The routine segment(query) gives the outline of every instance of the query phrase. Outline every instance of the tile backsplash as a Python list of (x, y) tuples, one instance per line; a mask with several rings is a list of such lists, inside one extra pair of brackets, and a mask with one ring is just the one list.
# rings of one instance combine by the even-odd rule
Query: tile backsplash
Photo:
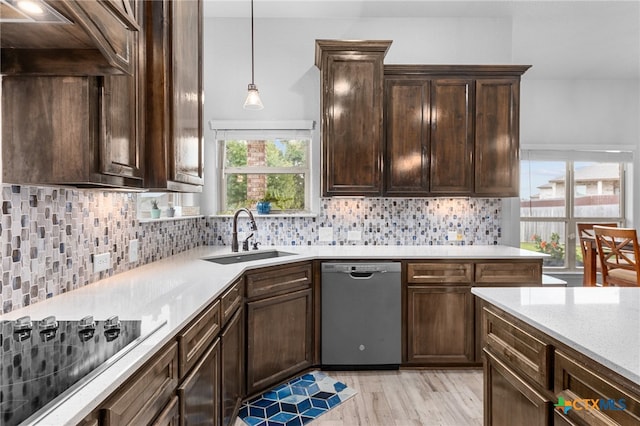
[[(445, 244), (468, 245), (490, 245), (499, 244), (501, 239), (501, 213), (502, 203), (500, 199), (438, 198), (326, 198), (321, 200), (320, 211), (318, 217), (284, 217), (255, 215), (258, 228), (254, 236), (263, 246), (276, 245), (315, 245), (319, 244), (342, 245), (441, 245)], [(212, 245), (230, 245), (232, 219), (227, 217), (209, 218), (210, 232), (206, 233), (210, 238), (206, 243)], [(238, 231), (248, 231), (248, 221), (245, 216), (240, 216)], [(327, 228), (332, 237), (327, 242), (320, 238), (320, 228)], [(360, 240), (349, 238), (360, 235)], [(448, 238), (455, 233), (455, 240)]]
[[(0, 224), (0, 245), (2, 253), (0, 306), (3, 313), (73, 290), (101, 279), (203, 244), (208, 240), (201, 230), (206, 229), (204, 217), (151, 222), (137, 221), (135, 194), (62, 188), (9, 185), (2, 185), (2, 208)], [(93, 273), (93, 255), (111, 252), (111, 265), (105, 272)], [(138, 261), (128, 262), (129, 240), (139, 239)]]
[[(136, 217), (136, 194), (66, 188), (2, 185), (2, 207), (0, 224), (1, 272), (0, 313), (5, 313), (89, 284), (101, 279), (201, 245), (231, 245), (231, 217), (198, 217), (156, 221), (139, 221)], [(413, 245), (470, 244), (491, 245), (500, 243), (501, 199), (435, 198), (424, 199), (376, 198), (328, 198), (321, 200), (320, 213), (314, 217), (256, 216), (258, 227), (255, 237), (263, 246), (328, 244)], [(93, 255), (111, 252), (111, 263), (107, 271), (93, 273)], [(139, 240), (138, 261), (129, 262), (129, 241)], [(248, 231), (248, 221), (241, 216), (238, 231)], [(320, 230), (329, 235), (329, 240), (320, 239)]]

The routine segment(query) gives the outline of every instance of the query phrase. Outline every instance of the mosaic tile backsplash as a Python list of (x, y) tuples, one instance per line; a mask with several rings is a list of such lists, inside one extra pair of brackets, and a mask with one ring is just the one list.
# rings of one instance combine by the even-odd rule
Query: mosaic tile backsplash
[[(199, 217), (157, 221), (137, 221), (135, 194), (66, 188), (2, 185), (0, 232), (1, 268), (0, 314), (85, 286), (103, 278), (203, 245), (231, 245), (231, 217)], [(263, 247), (275, 245), (358, 244), (383, 245), (427, 245), (460, 244), (492, 245), (500, 243), (501, 199), (458, 199), (434, 198), (424, 199), (346, 198), (332, 199), (321, 199), (320, 212), (317, 217), (285, 217), (256, 215), (258, 227), (255, 237)], [(111, 252), (111, 267), (105, 271), (93, 274), (93, 255)], [(129, 240), (139, 240), (138, 262), (129, 262)], [(330, 238), (327, 242), (320, 238), (320, 229), (330, 227)], [(241, 216), (238, 231), (248, 231), (248, 221)], [(352, 240), (353, 233), (361, 235), (361, 240)]]
[[(441, 245), (447, 244), (466, 245), (490, 245), (499, 244), (501, 239), (501, 225), (502, 203), (500, 199), (442, 198), (356, 198), (352, 199), (338, 198), (321, 199), (320, 214), (316, 217), (281, 217), (254, 215), (259, 229), (254, 236), (263, 246), (278, 245)], [(208, 245), (230, 245), (232, 219), (226, 217), (209, 218)], [(245, 216), (240, 216), (238, 230), (244, 232), (249, 230), (249, 223)], [(333, 238), (327, 241), (320, 239), (320, 228), (329, 228)], [(349, 235), (354, 232), (360, 235), (361, 240), (352, 240)]]
[[(195, 218), (154, 222), (141, 222), (136, 219), (135, 194), (61, 188), (8, 185), (2, 185), (2, 208), (0, 224), (1, 274), (0, 313), (6, 313), (18, 308), (70, 291), (104, 278), (203, 244), (208, 240), (201, 230), (206, 229), (204, 218)], [(111, 252), (111, 267), (105, 271), (93, 274), (93, 255)], [(128, 262), (129, 240), (139, 239), (138, 261), (133, 263)]]

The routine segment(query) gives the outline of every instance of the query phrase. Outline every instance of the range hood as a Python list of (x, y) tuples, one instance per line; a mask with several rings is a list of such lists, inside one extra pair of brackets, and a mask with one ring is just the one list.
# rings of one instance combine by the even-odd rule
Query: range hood
[(140, 29), (135, 17), (129, 0), (104, 0), (100, 1), (66, 0), (0, 0), (0, 45), (1, 49), (0, 70), (2, 74), (67, 75), (86, 75), (131, 74), (134, 49), (132, 44), (137, 42), (137, 34)]

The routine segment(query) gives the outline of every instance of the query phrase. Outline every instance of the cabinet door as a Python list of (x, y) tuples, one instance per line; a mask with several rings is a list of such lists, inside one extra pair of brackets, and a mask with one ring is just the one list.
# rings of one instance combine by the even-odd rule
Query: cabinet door
[(383, 77), (382, 54), (330, 54), (327, 60), (327, 69), (323, 71), (323, 156), (322, 160), (323, 176), (323, 195), (380, 195), (382, 188), (382, 157), (383, 135), (382, 123), (383, 107)]
[(100, 142), (100, 171), (104, 174), (132, 178), (138, 180), (141, 188), (143, 176), (141, 158), (141, 148), (143, 121), (143, 117), (140, 113), (138, 101), (143, 99), (138, 92), (137, 75), (133, 76), (121, 75), (123, 76), (108, 76), (104, 77), (102, 89), (103, 93), (101, 114), (104, 125), (101, 129)]
[(181, 425), (218, 425), (220, 416), (220, 339), (217, 339), (208, 349), (178, 389), (178, 393), (180, 400), (180, 416), (182, 421)]
[(407, 362), (414, 364), (465, 364), (474, 362), (474, 322), (473, 297), (468, 286), (450, 287), (409, 286), (407, 290)]
[(221, 336), (222, 346), (221, 356), (222, 392), (222, 426), (233, 425), (244, 391), (244, 311), (242, 308), (237, 310), (224, 329)]
[(475, 146), (475, 189), (476, 195), (489, 196), (517, 196), (519, 192), (519, 79), (512, 78), (502, 79), (477, 79), (476, 84)]
[(473, 80), (438, 79), (431, 82), (431, 151), (430, 192), (436, 194), (471, 194), (473, 190), (473, 156), (474, 142), (473, 111), (472, 107), (474, 91)]
[(154, 421), (151, 426), (181, 426), (180, 419), (179, 405), (178, 402), (179, 401), (178, 397), (173, 397), (170, 401), (165, 408)]
[(494, 425), (499, 426), (507, 425), (512, 426), (548, 426), (552, 424), (552, 406), (550, 401), (519, 377), (505, 365), (485, 350), (484, 377), (484, 424), (488, 426)]
[(159, 0), (145, 2), (148, 16), (146, 29), (147, 45), (147, 109), (145, 167), (145, 186), (152, 189), (191, 192), (200, 192), (203, 180), (202, 95), (202, 0), (187, 0), (179, 1)]
[(171, 140), (171, 149), (174, 159), (170, 162), (171, 178), (175, 181), (188, 184), (203, 185), (203, 175), (202, 92), (202, 1), (191, 0), (187, 1), (171, 1), (173, 11), (172, 40), (172, 63), (171, 76), (173, 85), (172, 90), (172, 103), (171, 107), (173, 136)]
[(386, 140), (385, 158), (385, 195), (426, 195), (429, 190), (429, 110), (430, 84), (428, 80), (404, 78), (400, 79), (388, 78), (385, 82), (386, 105), (385, 114)]
[(312, 346), (313, 342), (312, 327), (312, 290), (308, 289), (247, 303), (247, 394), (251, 395), (263, 390), (276, 383), (290, 377), (312, 364)]
[[(144, 94), (146, 77), (145, 70), (144, 32), (136, 31), (130, 34), (131, 42), (130, 51), (125, 52), (130, 55), (129, 64), (131, 75), (119, 75), (105, 76), (103, 89), (102, 110), (104, 125), (102, 129), (100, 148), (101, 172), (105, 174), (133, 178), (139, 180), (141, 188), (143, 176), (142, 147), (144, 124)], [(116, 8), (119, 6), (132, 12), (139, 26), (144, 26), (144, 10), (142, 1), (135, 1), (125, 0), (119, 5), (113, 2), (109, 4)]]
[[(130, 92), (134, 76), (104, 77), (7, 76), (2, 78), (2, 168), (3, 182), (26, 184), (61, 184), (88, 187), (112, 186), (142, 188), (141, 172), (137, 157), (128, 158), (126, 153), (137, 152), (139, 140), (136, 131), (137, 125), (130, 114), (136, 109), (136, 96)], [(121, 150), (128, 152), (119, 156), (114, 153)], [(128, 104), (121, 108), (120, 103)]]

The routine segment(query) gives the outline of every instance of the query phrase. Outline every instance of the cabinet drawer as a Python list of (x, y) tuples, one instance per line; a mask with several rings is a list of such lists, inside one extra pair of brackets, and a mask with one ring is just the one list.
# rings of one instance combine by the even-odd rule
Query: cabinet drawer
[(523, 328), (509, 322), (491, 310), (485, 307), (483, 311), (483, 334), (486, 338), (485, 344), (489, 352), (504, 362), (511, 368), (523, 374), (545, 389), (551, 389), (551, 379), (550, 375), (552, 347), (534, 336)]
[(407, 263), (407, 281), (410, 283), (435, 283), (439, 284), (448, 283), (455, 284), (462, 283), (469, 284), (473, 279), (473, 263), (442, 263), (434, 262), (424, 263)]
[(475, 268), (475, 284), (481, 284), (486, 283), (493, 285), (502, 283), (542, 285), (542, 262), (529, 262), (505, 261), (503, 262), (496, 262), (476, 263)]
[(246, 278), (247, 298), (257, 298), (287, 293), (298, 289), (309, 288), (312, 283), (312, 267), (310, 261), (309, 263), (297, 264), (289, 266), (266, 268), (256, 272), (247, 274)]
[(178, 346), (176, 342), (172, 343), (159, 352), (151, 361), (146, 364), (111, 397), (103, 407), (102, 412), (103, 423), (111, 426), (136, 424), (149, 424), (162, 412), (173, 395), (178, 383), (177, 364), (177, 350)]
[[(570, 420), (578, 424), (586, 424), (595, 426), (606, 425), (635, 425), (640, 424), (640, 397), (635, 393), (630, 392), (614, 382), (611, 378), (611, 373), (607, 371), (598, 371), (598, 366), (589, 367), (560, 351), (556, 351), (554, 367), (554, 392), (557, 397), (571, 402), (577, 406), (571, 409), (564, 415)], [(580, 400), (600, 400), (596, 403)], [(599, 409), (595, 409), (591, 404), (597, 404)]]
[(183, 378), (212, 342), (218, 334), (221, 328), (220, 315), (220, 301), (217, 301), (211, 305), (202, 313), (188, 326), (178, 334), (178, 338), (180, 358), (180, 378)]
[(241, 278), (235, 282), (221, 297), (221, 304), (222, 328), (232, 316), (236, 310), (242, 303), (244, 291), (244, 282), (242, 278)]

